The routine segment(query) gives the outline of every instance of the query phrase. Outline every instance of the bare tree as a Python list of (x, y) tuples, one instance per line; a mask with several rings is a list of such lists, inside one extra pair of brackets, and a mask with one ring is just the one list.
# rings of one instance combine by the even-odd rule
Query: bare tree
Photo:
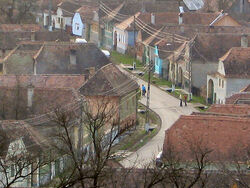
[[(77, 185), (81, 185), (81, 187), (99, 187), (106, 183), (107, 176), (111, 176), (113, 162), (111, 162), (113, 155), (112, 147), (120, 137), (122, 133), (119, 128), (119, 121), (116, 116), (117, 112), (117, 106), (113, 105), (108, 97), (99, 98), (101, 99), (84, 102), (76, 109), (72, 110), (66, 110), (58, 107), (50, 117), (51, 120), (56, 123), (57, 130), (57, 134), (52, 134), (53, 136), (55, 152), (67, 156), (68, 162), (69, 165), (66, 168), (67, 173), (61, 173), (58, 177), (59, 182), (57, 187), (61, 187)], [(78, 134), (72, 134), (77, 130)]]
[[(35, 151), (31, 153), (30, 153), (24, 150), (25, 149), (18, 148), (18, 142), (12, 141), (10, 139), (5, 132), (1, 129), (0, 130), (0, 186), (2, 187), (6, 187), (6, 188), (15, 186), (16, 183), (20, 183), (24, 181), (26, 182), (30, 180), (33, 175), (37, 175), (38, 171), (38, 169), (46, 165), (50, 162), (49, 157), (46, 153), (47, 152), (40, 152), (38, 148), (36, 152)], [(21, 138), (17, 138), (16, 140), (23, 139)], [(15, 131), (19, 131), (17, 130), (12, 130)], [(43, 159), (44, 160), (39, 160), (39, 159)], [(10, 132), (7, 134), (11, 134)]]
[(224, 179), (229, 180), (228, 182), (235, 183), (239, 185), (239, 187), (249, 188), (250, 182), (248, 173), (250, 165), (250, 145), (246, 146), (248, 147), (244, 147), (239, 143), (235, 145), (237, 146), (232, 147), (230, 153), (231, 153), (230, 158), (226, 157), (223, 158), (225, 159), (221, 159), (218, 165), (218, 170), (224, 177)]
[(0, 0), (0, 12), (4, 19), (5, 18), (7, 23), (12, 23), (12, 24), (16, 23), (20, 24), (21, 23), (26, 23), (32, 16), (32, 12), (36, 7), (36, 0), (24, 0), (20, 1), (16, 0)]

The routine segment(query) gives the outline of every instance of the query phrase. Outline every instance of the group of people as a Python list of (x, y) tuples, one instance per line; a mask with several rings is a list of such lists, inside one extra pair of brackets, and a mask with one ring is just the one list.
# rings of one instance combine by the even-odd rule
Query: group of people
[[(179, 97), (180, 101), (180, 105), (182, 108), (183, 104), (183, 102), (186, 107), (187, 105), (187, 95), (184, 95), (184, 99), (183, 101), (183, 97), (181, 93)], [(146, 92), (146, 88), (142, 83), (141, 93), (142, 91), (142, 96), (145, 96)]]
[(187, 95), (184, 95), (184, 102), (183, 99), (182, 95), (181, 93), (179, 97), (180, 101), (180, 105), (182, 108), (183, 105), (183, 101), (186, 107), (187, 105)]

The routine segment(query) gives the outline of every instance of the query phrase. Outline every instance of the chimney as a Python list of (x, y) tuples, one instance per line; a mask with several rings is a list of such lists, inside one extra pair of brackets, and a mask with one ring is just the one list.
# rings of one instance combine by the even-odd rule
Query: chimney
[(179, 13), (179, 25), (183, 24), (183, 13)]
[(151, 23), (155, 25), (155, 14), (153, 13), (151, 13)]
[(90, 79), (93, 75), (94, 77), (95, 71), (95, 67), (91, 67), (88, 69), (89, 73), (89, 77)]
[(76, 50), (72, 49), (70, 51), (70, 65), (76, 65)]
[(244, 33), (241, 37), (241, 47), (248, 47), (248, 36), (245, 34)]
[(35, 31), (32, 31), (31, 34), (31, 41), (35, 41)]
[(244, 0), (240, 0), (240, 13), (243, 13), (244, 9)]
[(30, 84), (27, 89), (27, 95), (28, 107), (31, 108), (32, 107), (33, 99), (34, 91), (34, 87)]

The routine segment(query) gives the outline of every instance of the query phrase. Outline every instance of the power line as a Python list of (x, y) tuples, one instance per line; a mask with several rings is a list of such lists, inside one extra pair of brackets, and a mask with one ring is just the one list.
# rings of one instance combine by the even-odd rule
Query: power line
[[(143, 21), (138, 18), (135, 19), (140, 21), (138, 22), (141, 22), (141, 24), (146, 25), (148, 27), (150, 27), (148, 28), (154, 31), (158, 31), (156, 29), (143, 22)], [(104, 9), (106, 6), (106, 13), (109, 12), (107, 13), (111, 13), (112, 10), (102, 2), (102, 5), (105, 6)], [(127, 18), (130, 16), (128, 15), (127, 15), (116, 13), (116, 16), (120, 15), (120, 19), (121, 17), (123, 18)], [(175, 35), (183, 40), (187, 40), (189, 38), (179, 35), (175, 34)], [(168, 35), (172, 35), (171, 33), (163, 32), (162, 30), (162, 34)], [(107, 10), (108, 9), (110, 10)]]

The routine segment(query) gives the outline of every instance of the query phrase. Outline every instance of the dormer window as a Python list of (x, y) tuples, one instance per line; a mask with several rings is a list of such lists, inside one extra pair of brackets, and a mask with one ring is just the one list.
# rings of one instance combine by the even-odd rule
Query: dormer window
[(76, 50), (72, 49), (70, 51), (70, 64), (72, 65), (76, 65)]

